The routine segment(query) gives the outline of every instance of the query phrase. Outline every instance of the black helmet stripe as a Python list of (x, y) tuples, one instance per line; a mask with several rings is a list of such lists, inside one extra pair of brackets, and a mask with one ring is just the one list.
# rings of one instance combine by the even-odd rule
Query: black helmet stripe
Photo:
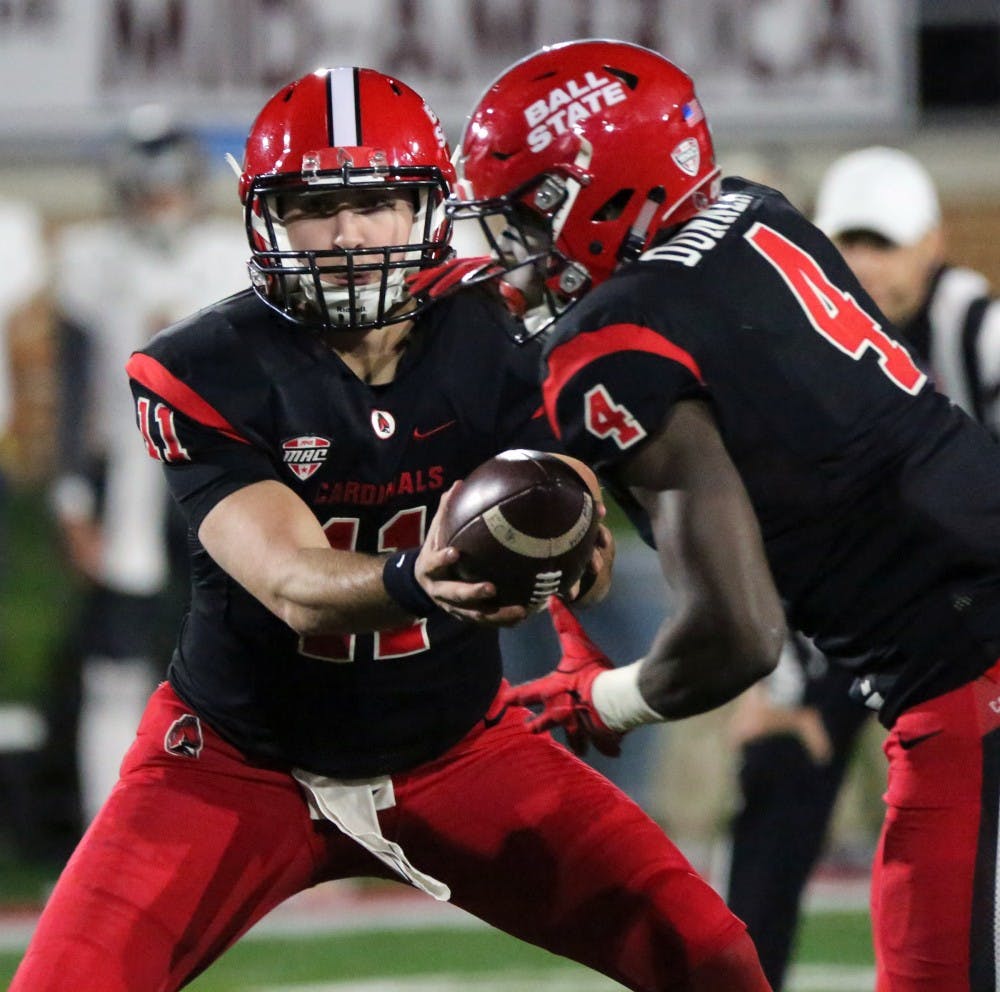
[(330, 70), (327, 77), (328, 122), (329, 130), (328, 139), (331, 147), (347, 147), (361, 145), (361, 120), (358, 78), (359, 69), (355, 67), (340, 67)]

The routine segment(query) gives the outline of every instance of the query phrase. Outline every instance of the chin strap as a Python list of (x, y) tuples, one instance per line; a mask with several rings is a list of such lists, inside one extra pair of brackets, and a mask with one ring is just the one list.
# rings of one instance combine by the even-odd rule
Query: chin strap
[(665, 199), (665, 192), (663, 187), (654, 187), (649, 193), (626, 237), (619, 248), (618, 257), (619, 261), (626, 263), (638, 258), (644, 249), (649, 235), (650, 228)]
[[(351, 310), (351, 294), (348, 288), (321, 283), (323, 299), (331, 324), (347, 327), (353, 324), (372, 321), (377, 318), (382, 286), (381, 281), (354, 287), (354, 308)], [(383, 314), (387, 314), (407, 298), (407, 294), (403, 270), (393, 270), (387, 275)], [(315, 307), (323, 309), (317, 302), (316, 285), (312, 279), (302, 277), (299, 284), (304, 298)]]

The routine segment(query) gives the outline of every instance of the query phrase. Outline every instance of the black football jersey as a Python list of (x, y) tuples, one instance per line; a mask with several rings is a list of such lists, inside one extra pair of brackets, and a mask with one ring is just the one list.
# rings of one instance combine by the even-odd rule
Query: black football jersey
[[(985, 431), (938, 393), (854, 277), (833, 245), (776, 191), (730, 177), (718, 203), (675, 231), (564, 314), (546, 346), (544, 394), (567, 450), (595, 466), (613, 482), (615, 466), (661, 427), (674, 402), (695, 396), (709, 402), (759, 518), (773, 575), (786, 603), (789, 621), (833, 656), (865, 655), (885, 699), (881, 719), (890, 724), (901, 707), (960, 684), (1000, 656), (1000, 451)], [(629, 513), (649, 541), (648, 522), (633, 504)]]
[(466, 292), (439, 303), (417, 320), (393, 383), (373, 387), (358, 379), (319, 338), (284, 321), (247, 290), (161, 333), (128, 361), (139, 426), (151, 457), (162, 459), (170, 488), (188, 518), (192, 558), (192, 601), (168, 673), (176, 692), (231, 743), (255, 757), (338, 777), (362, 777), (402, 770), (441, 754), (481, 719), (499, 686), (501, 671), (497, 632), (454, 620), (440, 610), (404, 628), (350, 636), (300, 637), (218, 567), (196, 539), (201, 520), (220, 499), (247, 484), (272, 478), (292, 488), (314, 511), (333, 547), (377, 554), (420, 544), (446, 489), (496, 452), (516, 446), (560, 450), (542, 414), (537, 374), (538, 352), (511, 344), (509, 319), (497, 301), (477, 291)]

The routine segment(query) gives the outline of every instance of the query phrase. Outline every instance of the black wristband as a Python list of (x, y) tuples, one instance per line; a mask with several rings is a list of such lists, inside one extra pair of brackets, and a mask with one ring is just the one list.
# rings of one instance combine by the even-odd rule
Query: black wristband
[(427, 616), (437, 608), (434, 600), (426, 593), (417, 580), (415, 573), (415, 566), (420, 548), (411, 548), (392, 553), (384, 563), (382, 576), (385, 588), (390, 598), (409, 614), (418, 617)]

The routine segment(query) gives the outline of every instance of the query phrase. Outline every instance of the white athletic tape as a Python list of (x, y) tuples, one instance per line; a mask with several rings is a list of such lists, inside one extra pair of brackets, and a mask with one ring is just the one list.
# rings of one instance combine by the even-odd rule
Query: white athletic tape
[(639, 675), (644, 659), (640, 659), (632, 664), (602, 672), (593, 681), (591, 691), (592, 704), (604, 722), (610, 729), (620, 732), (626, 732), (641, 725), (663, 721), (663, 717), (650, 707), (640, 692), (638, 684)]

